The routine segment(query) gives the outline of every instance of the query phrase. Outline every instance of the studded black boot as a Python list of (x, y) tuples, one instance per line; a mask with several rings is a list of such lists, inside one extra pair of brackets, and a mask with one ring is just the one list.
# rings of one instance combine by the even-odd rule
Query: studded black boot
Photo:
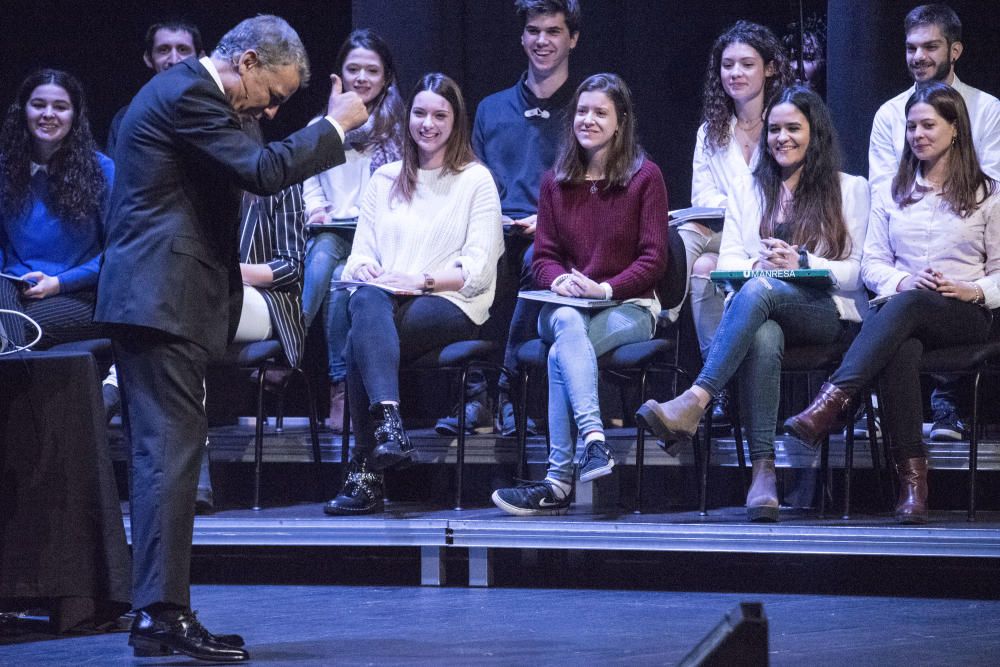
[(324, 508), (324, 513), (332, 515), (354, 515), (380, 513), (384, 511), (384, 478), (382, 474), (368, 471), (364, 462), (351, 461), (348, 472), (343, 488), (335, 498), (327, 502)]
[(413, 447), (403, 427), (398, 405), (380, 403), (371, 407), (370, 412), (375, 423), (374, 436), (377, 444), (369, 460), (371, 470), (380, 472), (410, 459), (413, 454)]

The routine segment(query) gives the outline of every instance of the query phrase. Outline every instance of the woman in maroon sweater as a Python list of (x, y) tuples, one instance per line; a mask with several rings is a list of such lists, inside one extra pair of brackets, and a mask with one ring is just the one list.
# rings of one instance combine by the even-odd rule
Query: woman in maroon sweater
[(597, 74), (586, 79), (576, 91), (571, 118), (553, 171), (544, 177), (540, 192), (533, 269), (536, 284), (562, 296), (615, 299), (621, 304), (597, 310), (548, 303), (539, 315), (539, 334), (550, 346), (548, 361), (550, 451), (548, 471), (544, 480), (493, 492), (493, 503), (515, 516), (566, 513), (573, 484), (573, 453), (577, 432), (587, 447), (579, 468), (579, 478), (584, 483), (611, 473), (615, 461), (605, 442), (598, 400), (598, 357), (624, 344), (651, 339), (659, 306), (652, 287), (666, 267), (667, 195), (660, 169), (645, 156), (635, 137), (636, 125), (629, 88), (615, 74)]

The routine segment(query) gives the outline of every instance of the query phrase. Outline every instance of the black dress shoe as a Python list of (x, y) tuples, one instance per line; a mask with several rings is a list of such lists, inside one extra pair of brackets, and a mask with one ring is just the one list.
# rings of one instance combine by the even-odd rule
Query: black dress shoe
[(365, 464), (352, 461), (343, 488), (335, 498), (327, 502), (323, 509), (325, 513), (331, 515), (355, 515), (380, 513), (384, 511), (384, 476), (380, 473), (371, 472), (367, 470)]
[(185, 610), (172, 610), (160, 612), (154, 615), (144, 610), (139, 610), (132, 625), (128, 644), (133, 647), (135, 657), (148, 657), (169, 655), (176, 652), (196, 659), (219, 662), (234, 662), (249, 660), (248, 652), (235, 643), (227, 643), (222, 639), (227, 638), (232, 641), (242, 643), (242, 638), (237, 635), (226, 635), (216, 636), (206, 630), (200, 623), (193, 612)]

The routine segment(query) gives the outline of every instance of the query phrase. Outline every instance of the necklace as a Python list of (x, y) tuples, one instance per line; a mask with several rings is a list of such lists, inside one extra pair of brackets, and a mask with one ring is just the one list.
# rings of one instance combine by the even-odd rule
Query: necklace
[(585, 176), (585, 180), (590, 184), (589, 190), (590, 194), (596, 194), (598, 191), (598, 181), (602, 180), (603, 176), (595, 177)]

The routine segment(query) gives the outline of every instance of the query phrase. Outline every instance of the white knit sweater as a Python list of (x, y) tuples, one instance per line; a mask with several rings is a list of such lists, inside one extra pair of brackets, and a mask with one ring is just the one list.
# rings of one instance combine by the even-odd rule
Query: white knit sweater
[(419, 171), (412, 201), (390, 200), (390, 192), (403, 162), (393, 162), (380, 168), (373, 174), (363, 197), (357, 231), (344, 273), (344, 278), (353, 278), (355, 269), (362, 264), (376, 264), (384, 270), (415, 274), (429, 273), (452, 267), (462, 267), (465, 283), (460, 290), (434, 293), (456, 304), (477, 326), (487, 321), (495, 290), (497, 261), (504, 250), (499, 196), (490, 172), (479, 163), (470, 164), (457, 174), (442, 174), (442, 169)]

